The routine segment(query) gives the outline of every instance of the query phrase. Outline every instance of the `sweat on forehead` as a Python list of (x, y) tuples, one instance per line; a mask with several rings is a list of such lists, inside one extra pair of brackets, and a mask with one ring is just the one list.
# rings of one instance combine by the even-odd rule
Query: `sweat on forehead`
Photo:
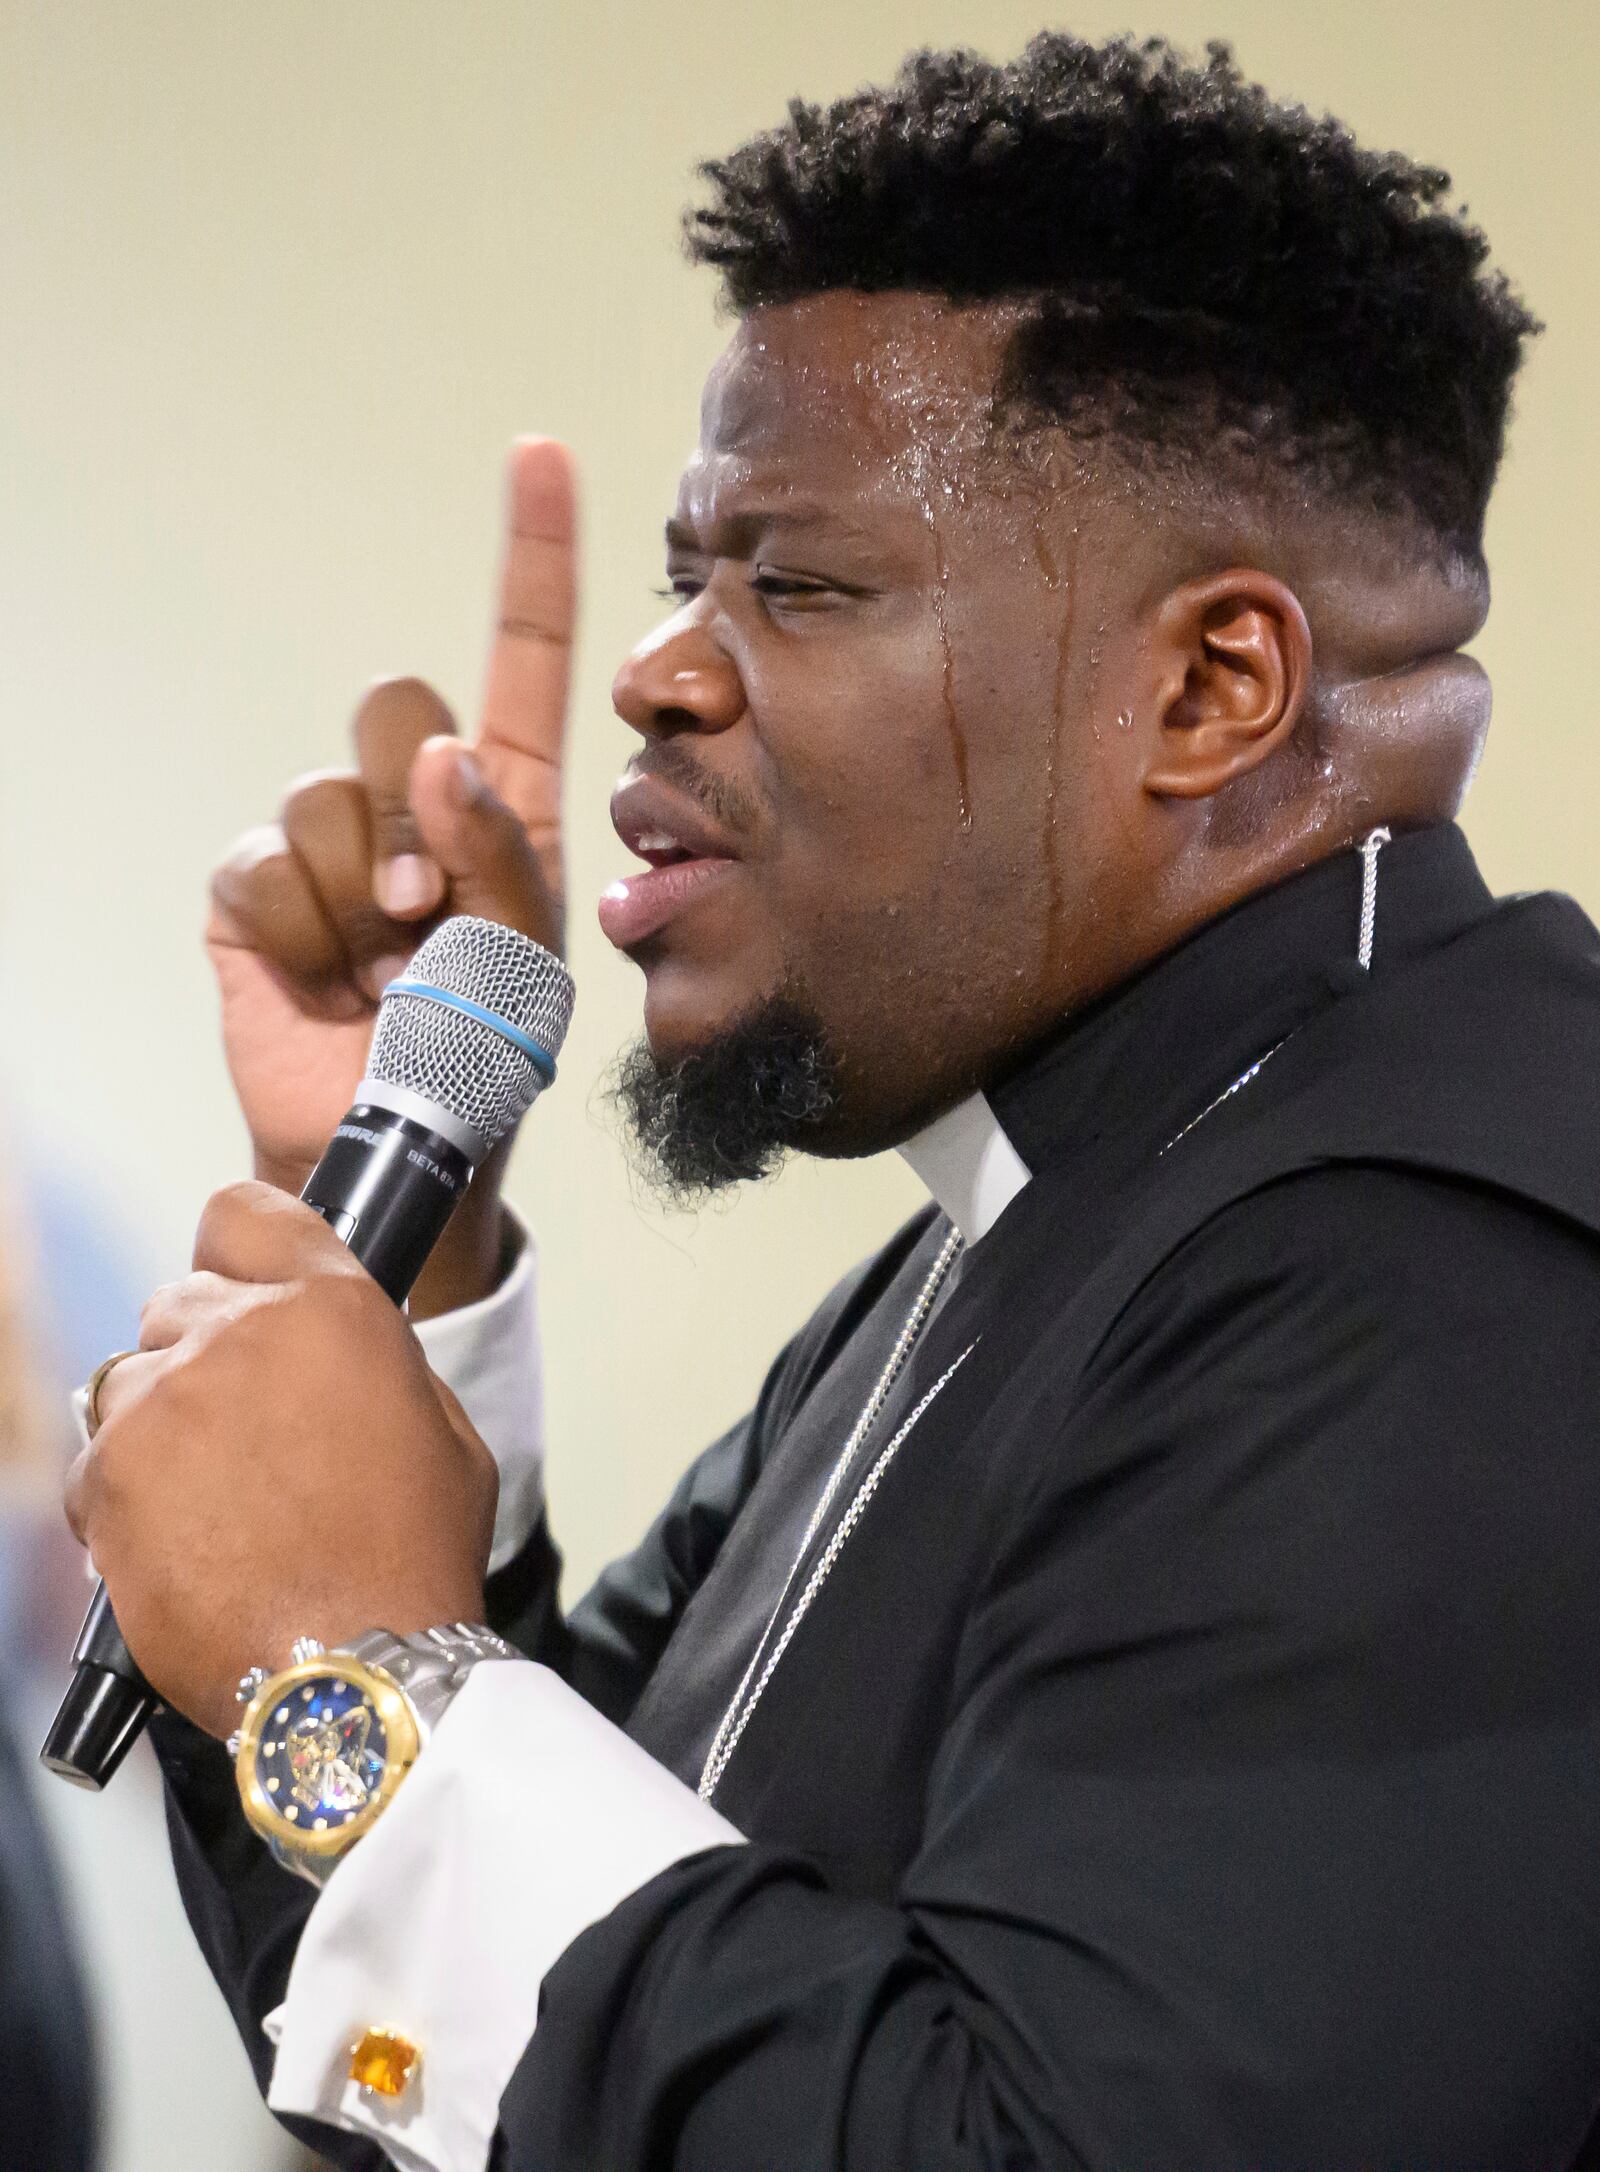
[(677, 517), (668, 526), (669, 548), (724, 516), (740, 523), (755, 503), (776, 520), (855, 526), (851, 507), (883, 537), (906, 523), (927, 542), (937, 521), (975, 522), (986, 544), (1004, 546), (1036, 536), (1041, 520), (1075, 535), (1082, 520), (1107, 521), (1167, 546), (1177, 505), (1171, 477), (1164, 477), (1153, 522), (1150, 496), (1105, 433), (1085, 434), (1017, 406), (1007, 393), (1009, 357), (1035, 306), (1023, 297), (966, 304), (915, 289), (865, 293), (841, 289), (752, 310), (741, 319), (709, 375), (702, 395), (700, 445), (683, 476)]
[(752, 457), (828, 440), (862, 440), (890, 459), (979, 453), (989, 442), (995, 386), (1009, 339), (1022, 313), (1014, 303), (961, 307), (935, 295), (900, 291), (867, 295), (844, 289), (750, 312), (740, 323), (708, 378), (702, 402), (702, 448)]

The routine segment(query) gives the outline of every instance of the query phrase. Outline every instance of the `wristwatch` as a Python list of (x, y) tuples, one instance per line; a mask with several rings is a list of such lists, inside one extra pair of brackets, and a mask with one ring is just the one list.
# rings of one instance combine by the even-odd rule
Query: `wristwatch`
[(457, 1623), (405, 1637), (374, 1629), (331, 1651), (311, 1638), (295, 1641), (289, 1666), (273, 1675), (254, 1668), (239, 1684), (238, 1698), (246, 1707), (240, 1727), (229, 1742), (245, 1816), (280, 1864), (318, 1886), (383, 1813), (472, 1668), (483, 1661), (516, 1659), (520, 1655), (484, 1626)]

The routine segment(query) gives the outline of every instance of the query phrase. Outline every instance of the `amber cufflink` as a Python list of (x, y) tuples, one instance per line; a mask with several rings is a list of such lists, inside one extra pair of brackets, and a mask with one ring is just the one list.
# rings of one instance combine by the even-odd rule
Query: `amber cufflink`
[(358, 2084), (364, 2093), (394, 2099), (404, 2094), (417, 2074), (421, 2063), (421, 2050), (406, 2037), (389, 2029), (368, 2029), (352, 2048), (348, 2072), (350, 2080)]

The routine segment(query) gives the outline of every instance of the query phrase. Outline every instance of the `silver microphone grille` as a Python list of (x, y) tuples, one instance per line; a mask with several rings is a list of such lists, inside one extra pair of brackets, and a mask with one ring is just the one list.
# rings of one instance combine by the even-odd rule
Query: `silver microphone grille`
[(446, 920), (426, 939), (381, 1002), (363, 1087), (389, 1088), (440, 1112), (487, 1148), (513, 1130), (551, 1077), (571, 1019), (575, 986), (565, 966), (553, 953), (523, 934), (481, 918), (463, 915)]

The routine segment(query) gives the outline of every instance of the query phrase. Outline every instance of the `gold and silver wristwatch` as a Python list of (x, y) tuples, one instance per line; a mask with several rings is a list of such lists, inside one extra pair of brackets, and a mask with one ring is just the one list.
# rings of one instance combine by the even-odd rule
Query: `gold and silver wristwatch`
[(241, 1680), (237, 1696), (246, 1709), (239, 1729), (229, 1742), (245, 1816), (281, 1864), (318, 1886), (384, 1811), (471, 1669), (482, 1661), (513, 1659), (520, 1655), (485, 1627), (458, 1623), (407, 1636), (372, 1630), (331, 1651), (312, 1639), (296, 1640), (288, 1667), (272, 1675), (255, 1668)]

